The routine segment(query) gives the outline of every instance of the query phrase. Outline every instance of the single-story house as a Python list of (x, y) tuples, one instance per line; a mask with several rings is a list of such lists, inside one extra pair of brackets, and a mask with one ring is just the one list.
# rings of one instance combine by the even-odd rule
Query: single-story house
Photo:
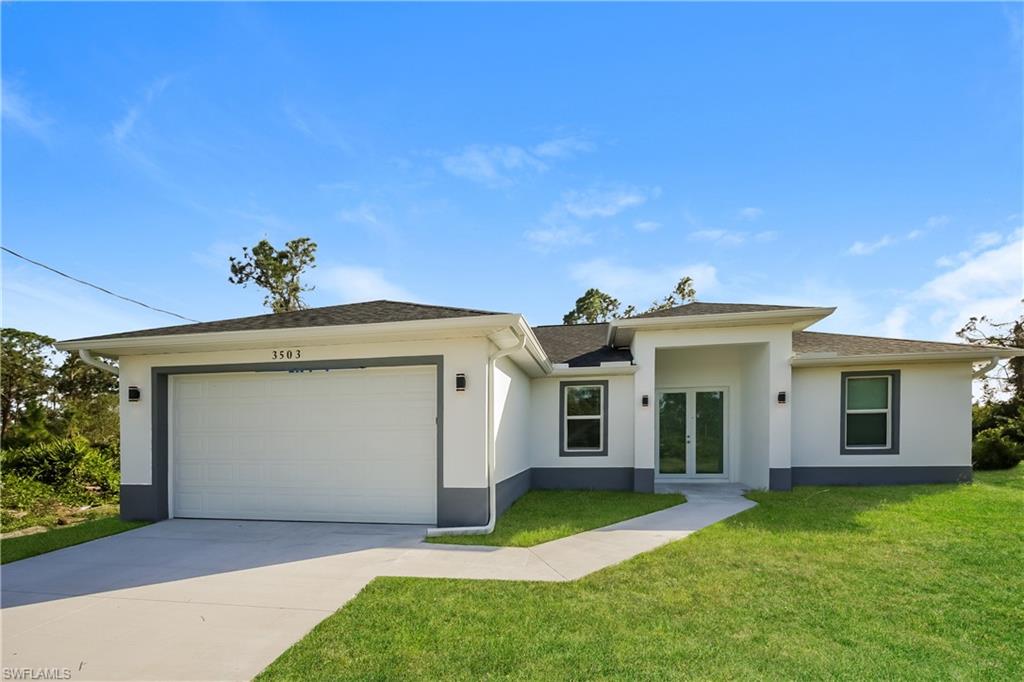
[(157, 520), (172, 517), (417, 523), (448, 527), (484, 526), (529, 489), (576, 488), (651, 491), (661, 482), (729, 481), (753, 488), (784, 490), (799, 484), (874, 484), (970, 481), (972, 376), (1023, 350), (806, 331), (835, 308), (697, 302), (606, 323), (531, 327), (522, 315), (381, 300), (68, 340), (57, 346), (107, 368), (100, 356), (119, 361), (121, 424), (121, 507), (124, 518)]

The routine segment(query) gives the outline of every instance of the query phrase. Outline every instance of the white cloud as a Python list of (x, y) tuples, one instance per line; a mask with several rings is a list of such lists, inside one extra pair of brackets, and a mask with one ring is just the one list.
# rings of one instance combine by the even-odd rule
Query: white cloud
[(471, 145), (460, 152), (442, 158), (442, 165), (446, 171), (455, 176), (470, 180), (491, 187), (499, 187), (511, 184), (515, 174), (527, 171), (544, 172), (548, 165), (522, 147), (511, 145)]
[(555, 209), (580, 219), (603, 218), (612, 217), (630, 208), (642, 205), (647, 202), (649, 198), (657, 197), (660, 193), (660, 188), (645, 189), (632, 187), (624, 187), (608, 188), (595, 187), (585, 190), (572, 190), (564, 193), (560, 205)]
[(961, 251), (954, 255), (945, 255), (938, 258), (935, 262), (936, 266), (943, 268), (948, 268), (967, 261), (983, 250), (988, 249), (1001, 243), (1005, 240), (1012, 240), (1020, 237), (1022, 230), (1018, 230), (1007, 235), (997, 231), (984, 232), (974, 235), (970, 247)]
[(637, 267), (621, 264), (606, 258), (600, 258), (572, 265), (569, 271), (570, 278), (584, 287), (596, 287), (617, 298), (625, 304), (630, 303), (642, 308), (654, 300), (662, 298), (669, 293), (683, 275), (692, 277), (698, 296), (703, 296), (719, 287), (715, 266), (706, 263), (645, 267)]
[[(612, 217), (630, 208), (644, 204), (649, 198), (659, 196), (660, 188), (642, 189), (627, 187), (594, 187), (586, 190), (572, 190), (563, 193), (561, 200), (540, 218), (540, 226), (526, 232), (525, 236), (535, 250), (546, 252), (569, 246), (592, 243), (593, 234), (579, 226), (575, 221)], [(658, 223), (648, 221), (636, 223), (635, 228), (641, 231), (648, 231), (658, 228)]]
[(155, 80), (146, 87), (139, 101), (132, 104), (121, 118), (114, 122), (111, 131), (111, 138), (119, 145), (124, 144), (133, 133), (142, 115), (158, 96), (164, 92), (172, 80), (168, 75)]
[(987, 232), (976, 235), (973, 241), (973, 250), (982, 250), (997, 245), (1003, 241), (1003, 235), (998, 232)]
[(301, 109), (293, 103), (285, 103), (282, 108), (284, 114), (291, 127), (315, 143), (335, 148), (347, 153), (352, 153), (352, 143), (348, 135), (340, 129), (336, 121), (329, 117), (315, 111)]
[(657, 221), (636, 221), (633, 226), (635, 230), (642, 232), (651, 232), (660, 228), (661, 224)]
[(403, 300), (414, 300), (414, 296), (401, 286), (388, 280), (382, 270), (365, 266), (350, 265), (329, 267), (317, 270), (313, 278), (317, 287), (328, 291), (338, 297), (338, 303), (356, 302), (380, 299)]
[(580, 153), (592, 151), (595, 144), (579, 136), (570, 135), (543, 141), (531, 147), (511, 144), (475, 144), (467, 146), (458, 152), (441, 156), (442, 167), (452, 175), (494, 188), (511, 185), (522, 175), (528, 173), (543, 173), (549, 169), (549, 162), (571, 158)]
[(51, 120), (41, 112), (17, 84), (9, 79), (3, 79), (0, 83), (0, 100), (2, 100), (2, 118), (13, 126), (44, 142), (49, 139)]
[(550, 158), (570, 158), (578, 153), (592, 151), (594, 148), (594, 144), (587, 140), (577, 136), (568, 136), (549, 140), (536, 144), (532, 149), (532, 153), (537, 157)]
[(910, 231), (906, 236), (906, 240), (914, 240), (919, 238), (925, 234), (925, 230), (916, 229)]
[(554, 226), (540, 227), (526, 232), (525, 236), (535, 250), (546, 253), (556, 249), (577, 245), (589, 244), (593, 241), (591, 234), (574, 225)]
[[(931, 279), (905, 296), (884, 320), (880, 332), (900, 336), (905, 326), (915, 322), (915, 336), (956, 341), (955, 333), (970, 317), (986, 315), (1000, 321), (1013, 319), (1021, 315), (1021, 299), (1024, 294), (1024, 238), (1019, 231), (1007, 238), (1000, 234), (1000, 243), (967, 253), (959, 264), (948, 261), (946, 265), (955, 267)], [(915, 311), (912, 317), (907, 313), (909, 309)]]
[(338, 212), (337, 217), (340, 222), (351, 223), (375, 225), (381, 224), (381, 220), (374, 208), (366, 204), (362, 204), (352, 209), (344, 209)]
[(926, 228), (932, 229), (942, 227), (950, 223), (952, 219), (949, 215), (935, 215), (929, 217), (926, 222)]
[(882, 323), (879, 332), (882, 336), (899, 338), (906, 336), (906, 325), (910, 316), (910, 311), (908, 307), (904, 306), (900, 306), (891, 310)]
[(717, 229), (701, 229), (689, 233), (688, 237), (692, 240), (708, 242), (725, 246), (737, 246), (752, 240), (761, 243), (775, 240), (778, 236), (777, 231), (762, 231), (755, 233)]
[(763, 216), (764, 210), (758, 207), (746, 207), (738, 210), (737, 216), (740, 220), (753, 221)]
[(895, 240), (888, 235), (886, 235), (874, 242), (867, 242), (857, 241), (849, 247), (847, 254), (860, 256), (873, 254), (879, 250), (895, 243)]
[(341, 210), (337, 214), (337, 218), (340, 222), (358, 225), (370, 234), (383, 239), (393, 246), (401, 241), (401, 236), (398, 230), (387, 220), (381, 214), (380, 210), (368, 204), (364, 203), (355, 207)]

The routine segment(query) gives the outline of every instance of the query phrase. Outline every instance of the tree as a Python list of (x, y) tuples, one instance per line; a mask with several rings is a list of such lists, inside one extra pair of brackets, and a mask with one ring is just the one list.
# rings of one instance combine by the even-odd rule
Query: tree
[(590, 288), (581, 297), (576, 300), (575, 307), (563, 317), (563, 323), (567, 325), (585, 323), (603, 322), (618, 316), (620, 302), (616, 299), (596, 288)]
[(93, 445), (116, 445), (119, 440), (119, 412), (118, 377), (83, 362), (77, 354), (69, 354), (53, 375), (55, 391), (60, 404), (58, 424), (54, 431), (68, 437), (84, 437)]
[(12, 426), (34, 406), (41, 409), (44, 402), (52, 397), (52, 359), (55, 354), (52, 338), (38, 334), (13, 328), (3, 328), (0, 332), (0, 441), (9, 435)]
[(229, 257), (231, 274), (228, 281), (246, 287), (250, 282), (267, 291), (263, 304), (277, 313), (298, 310), (306, 307), (301, 297), (302, 293), (313, 290), (313, 286), (302, 286), (300, 279), (303, 272), (315, 266), (315, 252), (318, 245), (306, 236), (286, 242), (284, 250), (277, 250), (266, 238), (250, 249), (244, 246), (242, 258)]
[[(590, 288), (578, 299), (573, 309), (563, 317), (563, 324), (571, 324), (603, 322), (613, 319), (633, 317), (636, 313), (636, 308), (632, 304), (620, 310), (620, 301), (596, 288)], [(654, 301), (645, 312), (652, 312), (677, 306), (695, 300), (695, 291), (692, 278), (684, 275), (678, 282), (672, 292), (660, 301)]]
[[(1019, 319), (1003, 322), (996, 322), (987, 316), (971, 317), (968, 321), (956, 334), (967, 343), (1019, 348), (1024, 347), (1024, 314)], [(1024, 357), (1015, 357), (999, 365), (994, 376), (986, 377), (983, 386), (983, 394), (987, 402), (997, 401), (999, 394), (1008, 394), (1005, 402), (1007, 414), (1015, 414), (1024, 404)]]
[(684, 276), (678, 282), (672, 292), (661, 301), (654, 301), (646, 312), (653, 312), (678, 306), (691, 301), (695, 299), (696, 294), (692, 278), (688, 276)]
[(117, 394), (118, 388), (118, 379), (117, 375), (101, 370), (82, 361), (77, 353), (70, 353), (53, 374), (54, 388), (62, 401), (74, 401), (91, 399), (103, 395)]

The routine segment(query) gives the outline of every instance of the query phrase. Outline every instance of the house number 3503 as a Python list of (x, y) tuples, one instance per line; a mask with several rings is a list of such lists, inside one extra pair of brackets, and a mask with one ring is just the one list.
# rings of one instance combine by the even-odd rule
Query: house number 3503
[(272, 351), (272, 359), (277, 360), (286, 360), (299, 359), (302, 357), (302, 353), (301, 349), (276, 350), (276, 349)]

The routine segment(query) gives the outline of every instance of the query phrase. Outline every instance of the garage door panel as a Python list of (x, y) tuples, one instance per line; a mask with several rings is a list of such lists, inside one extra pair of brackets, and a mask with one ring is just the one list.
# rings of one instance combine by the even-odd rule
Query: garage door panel
[(433, 523), (436, 519), (436, 377), (434, 368), (399, 368), (306, 372), (183, 376), (174, 378), (172, 414), (173, 503), (175, 516), (371, 522)]

